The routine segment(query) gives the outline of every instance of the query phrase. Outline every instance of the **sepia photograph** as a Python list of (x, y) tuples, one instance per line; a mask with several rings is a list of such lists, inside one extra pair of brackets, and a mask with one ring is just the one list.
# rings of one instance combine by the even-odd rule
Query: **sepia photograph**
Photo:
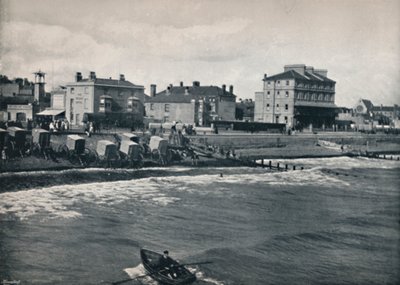
[(400, 1), (396, 0), (50, 0), (0, 0), (0, 285), (108, 285), (131, 284), (154, 285), (247, 285), (334, 284), (365, 285), (400, 284)]

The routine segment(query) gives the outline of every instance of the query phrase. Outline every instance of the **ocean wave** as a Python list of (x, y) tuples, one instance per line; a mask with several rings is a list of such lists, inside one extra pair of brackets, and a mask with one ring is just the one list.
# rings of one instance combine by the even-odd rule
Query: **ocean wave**
[[(150, 285), (154, 285), (159, 284), (147, 275), (145, 270), (143, 264), (139, 264), (138, 266), (130, 268), (125, 268), (124, 270), (128, 275), (129, 277), (133, 279), (137, 278), (141, 280), (142, 283)], [(196, 275), (197, 280), (201, 281), (207, 284), (221, 285), (225, 285), (224, 284), (223, 282), (213, 278), (206, 276), (204, 272), (201, 271), (198, 267), (192, 266), (187, 266), (186, 268), (192, 273)]]
[(298, 167), (302, 166), (306, 168), (313, 168), (318, 167), (334, 169), (346, 169), (346, 170), (354, 168), (365, 169), (372, 169), (376, 168), (391, 169), (400, 167), (400, 161), (361, 157), (351, 157), (341, 156), (343, 157), (321, 158), (310, 158), (288, 159), (283, 159), (273, 160), (274, 165), (279, 162), (281, 166), (286, 164), (291, 165), (295, 165)]
[(222, 177), (218, 174), (186, 175), (162, 177), (155, 177), (116, 181), (69, 185), (62, 185), (4, 193), (0, 194), (0, 215), (12, 214), (23, 220), (34, 215), (41, 215), (45, 218), (76, 218), (82, 216), (80, 210), (76, 203), (96, 204), (103, 206), (111, 207), (130, 199), (142, 203), (164, 206), (178, 202), (180, 198), (175, 196), (174, 192), (200, 193), (206, 195), (229, 195), (231, 185), (241, 186), (252, 185), (292, 186), (310, 185), (323, 187), (338, 186), (346, 187), (351, 184), (336, 176), (325, 173), (319, 169), (311, 169), (299, 171), (283, 172), (263, 172), (259, 170), (254, 173), (232, 173), (228, 168)]
[(165, 206), (180, 199), (168, 195), (160, 190), (162, 189), (159, 183), (153, 182), (150, 178), (127, 181), (93, 183), (74, 185), (70, 185), (54, 186), (45, 188), (25, 190), (13, 192), (8, 192), (0, 194), (0, 217), (12, 214), (22, 220), (35, 215), (41, 215), (44, 219), (51, 218), (76, 218), (81, 216), (79, 209), (75, 204), (82, 203), (96, 204), (109, 207), (123, 202), (130, 198), (140, 203), (149, 203), (161, 206)]

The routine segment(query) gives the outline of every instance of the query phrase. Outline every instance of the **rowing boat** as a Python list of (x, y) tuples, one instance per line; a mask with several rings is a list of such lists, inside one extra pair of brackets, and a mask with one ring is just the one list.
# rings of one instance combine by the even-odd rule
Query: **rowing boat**
[(196, 279), (196, 276), (183, 266), (173, 259), (169, 257), (163, 257), (163, 255), (146, 249), (141, 249), (140, 253), (143, 266), (148, 274), (150, 276), (161, 284), (166, 285), (181, 285), (193, 283)]

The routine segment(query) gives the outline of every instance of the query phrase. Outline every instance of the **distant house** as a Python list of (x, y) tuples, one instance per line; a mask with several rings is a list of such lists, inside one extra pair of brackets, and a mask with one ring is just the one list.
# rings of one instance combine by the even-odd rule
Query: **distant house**
[(341, 107), (337, 119), (338, 122), (346, 120), (351, 122), (355, 129), (370, 131), (374, 129), (379, 126), (396, 127), (396, 123), (400, 117), (400, 111), (398, 105), (390, 106), (374, 106), (370, 100), (360, 98), (356, 103), (352, 109), (342, 108)]
[(362, 115), (367, 117), (372, 117), (373, 113), (374, 106), (370, 100), (364, 99), (359, 99), (355, 106), (354, 107), (354, 111), (355, 115)]
[(374, 114), (375, 115), (379, 115), (384, 116), (388, 118), (392, 121), (393, 121), (400, 118), (400, 110), (398, 105), (396, 104), (393, 106), (382, 106), (384, 105), (377, 106), (373, 106), (372, 111)]
[(14, 97), (18, 95), (19, 93), (20, 88), (19, 84), (15, 83), (6, 83), (4, 84), (0, 84), (0, 96), (7, 97)]
[(240, 101), (236, 103), (236, 108), (235, 119), (240, 121), (253, 122), (254, 120), (254, 112), (255, 102), (251, 99), (240, 100)]
[(151, 85), (151, 95), (146, 100), (145, 104), (147, 117), (153, 118), (163, 122), (171, 122), (175, 121), (198, 126), (209, 126), (213, 120), (235, 120), (235, 101), (236, 97), (233, 93), (233, 86), (231, 85), (227, 91), (225, 84), (221, 87), (215, 86), (200, 86), (200, 82), (194, 81), (192, 86), (184, 86), (182, 81), (180, 86), (169, 86), (163, 91), (156, 93), (156, 85)]
[(335, 104), (335, 81), (327, 77), (327, 70), (318, 69), (302, 64), (285, 65), (284, 72), (270, 76), (264, 75), (263, 82), (263, 91), (255, 93), (255, 121), (271, 123), (284, 123), (289, 127), (303, 128), (308, 126), (320, 128), (331, 127), (334, 125), (337, 108)]
[[(98, 114), (102, 114), (111, 116), (116, 115), (122, 118), (127, 118), (134, 120), (143, 121), (144, 105), (144, 86), (134, 84), (126, 80), (122, 73), (118, 79), (107, 78), (97, 78), (95, 71), (90, 73), (88, 78), (83, 78), (81, 72), (76, 72), (75, 82), (71, 82), (66, 85), (66, 93), (65, 102), (66, 118), (74, 125), (79, 125), (83, 124), (85, 114), (94, 116)], [(53, 96), (53, 104), (55, 103)]]

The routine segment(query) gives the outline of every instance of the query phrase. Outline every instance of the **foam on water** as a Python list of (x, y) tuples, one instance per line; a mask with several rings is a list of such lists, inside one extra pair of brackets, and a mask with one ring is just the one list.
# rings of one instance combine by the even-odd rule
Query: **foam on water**
[(73, 209), (76, 202), (91, 203), (106, 206), (112, 206), (120, 203), (128, 199), (134, 199), (142, 203), (150, 203), (162, 206), (165, 206), (180, 199), (168, 196), (159, 190), (163, 187), (147, 178), (128, 181), (123, 181), (95, 183), (75, 185), (70, 185), (54, 186), (46, 188), (26, 190), (23, 191), (0, 193), (0, 215), (12, 214), (21, 219), (25, 219), (34, 215), (42, 215), (46, 218), (75, 218), (81, 215), (77, 209)]
[(317, 158), (309, 159), (311, 158), (291, 159), (284, 159), (272, 160), (275, 166), (277, 162), (281, 163), (281, 166), (285, 164), (292, 165), (300, 166), (304, 166), (308, 168), (318, 167), (344, 169), (349, 169), (356, 168), (367, 169), (380, 168), (389, 169), (396, 168), (400, 167), (400, 161), (394, 160), (390, 160), (378, 159), (362, 157), (350, 157), (342, 156), (344, 157), (321, 158)]
[[(197, 191), (208, 195), (226, 195), (230, 190), (229, 185), (245, 185), (257, 184), (279, 186), (279, 185), (292, 186), (306, 185), (327, 186), (339, 185), (348, 186), (347, 182), (336, 177), (325, 173), (318, 168), (300, 171), (284, 172), (263, 172), (259, 170), (249, 173), (238, 174), (229, 172), (229, 168), (224, 170), (228, 172), (222, 177), (218, 174), (188, 175), (145, 178), (139, 179), (71, 185), (63, 185), (44, 188), (2, 193), (0, 195), (0, 215), (6, 215), (11, 214), (21, 219), (25, 219), (34, 215), (41, 215), (45, 218), (76, 218), (82, 215), (74, 204), (78, 202), (110, 207), (131, 199), (141, 203), (147, 203), (164, 206), (177, 202), (181, 199), (174, 196), (174, 192), (178, 191), (193, 192)], [(220, 187), (207, 187), (216, 184)]]
[(146, 276), (146, 272), (143, 265), (143, 264), (140, 263), (139, 265), (135, 267), (129, 268), (124, 269), (124, 270), (128, 275), (131, 279), (138, 278), (143, 283), (151, 285), (155, 285), (158, 283), (151, 278), (152, 277)]
[[(145, 284), (154, 285), (158, 284), (158, 283), (148, 276), (143, 276), (147, 274), (142, 263), (141, 265), (141, 262), (138, 266), (130, 268), (125, 268), (124, 270), (128, 275), (132, 279), (136, 278), (140, 279), (141, 282)], [(195, 274), (197, 279), (206, 283), (217, 285), (224, 285), (224, 283), (210, 277), (206, 277), (205, 274), (196, 267), (191, 266), (187, 266), (189, 267), (185, 267), (192, 273)]]
[[(344, 187), (350, 189), (351, 180), (337, 175), (333, 172), (329, 172), (330, 169), (343, 169), (345, 175), (348, 169), (355, 168), (359, 169), (368, 168), (393, 168), (400, 167), (400, 162), (387, 160), (363, 158), (336, 157), (338, 158), (304, 159), (293, 159), (280, 162), (296, 165), (306, 165), (306, 170), (282, 172), (270, 172), (262, 169), (236, 168), (219, 168), (199, 171), (207, 174), (193, 175), (175, 175), (164, 177), (155, 177), (127, 180), (71, 185), (62, 185), (4, 193), (0, 193), (0, 219), (14, 217), (26, 219), (37, 214), (44, 219), (51, 218), (79, 218), (82, 214), (76, 204), (96, 204), (107, 207), (111, 207), (130, 199), (139, 203), (152, 204), (164, 207), (180, 201), (178, 192), (197, 193), (216, 196), (227, 195), (231, 190), (229, 185), (242, 186), (245, 190), (245, 185), (270, 185), (275, 187), (284, 186), (302, 186), (306, 185), (322, 187)], [(101, 169), (85, 169), (76, 171), (100, 173), (112, 171)], [(189, 169), (176, 167), (167, 170), (173, 172), (187, 171)], [(137, 171), (135, 170), (112, 170), (116, 171)], [(42, 172), (38, 172), (33, 175), (38, 175)], [(224, 177), (219, 177), (222, 172)]]

